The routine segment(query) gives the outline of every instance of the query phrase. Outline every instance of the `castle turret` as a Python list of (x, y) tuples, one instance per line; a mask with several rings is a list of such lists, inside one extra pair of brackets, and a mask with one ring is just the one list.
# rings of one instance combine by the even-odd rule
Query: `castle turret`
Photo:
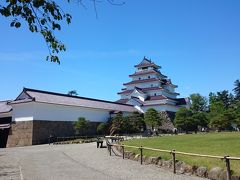
[(152, 61), (144, 57), (142, 61), (138, 64), (134, 66), (136, 69), (135, 73), (129, 75), (132, 81), (122, 84), (126, 87), (122, 89), (122, 91), (118, 93), (122, 98), (116, 102), (134, 105), (139, 111), (144, 112), (149, 108), (153, 108), (159, 111), (165, 111), (176, 112), (180, 106), (187, 106), (187, 99), (182, 98), (178, 99), (177, 96), (180, 94), (174, 91), (178, 86), (173, 84), (169, 78), (160, 72), (161, 67), (156, 64)]

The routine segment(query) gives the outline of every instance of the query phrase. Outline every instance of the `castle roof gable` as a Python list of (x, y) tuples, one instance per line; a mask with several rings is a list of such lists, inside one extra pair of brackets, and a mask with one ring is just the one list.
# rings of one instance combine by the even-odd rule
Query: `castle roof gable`
[(150, 66), (157, 68), (161, 68), (161, 67), (157, 65), (152, 61), (148, 59), (144, 56), (143, 60), (138, 64), (133, 67), (139, 68), (142, 67), (152, 67)]
[(58, 93), (45, 91), (33, 89), (24, 88), (23, 91), (27, 93), (31, 98), (26, 97), (25, 99), (18, 99), (18, 98), (14, 101), (13, 101), (9, 104), (15, 104), (31, 102), (33, 101), (41, 103), (53, 104), (71, 106), (79, 106), (89, 108), (101, 109), (114, 110), (124, 111), (131, 112), (135, 111), (134, 107), (130, 105), (123, 104), (115, 102), (108, 101), (90, 98), (83, 97), (77, 96), (72, 96), (65, 94)]

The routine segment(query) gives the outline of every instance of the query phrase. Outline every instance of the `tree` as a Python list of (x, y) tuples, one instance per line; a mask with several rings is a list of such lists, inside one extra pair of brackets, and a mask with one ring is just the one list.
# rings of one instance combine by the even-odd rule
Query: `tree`
[(223, 101), (217, 101), (213, 103), (212, 103), (210, 107), (209, 117), (210, 121), (210, 125), (211, 127), (216, 129), (220, 131), (221, 130), (228, 130), (232, 129), (232, 126), (230, 126), (234, 123), (236, 123), (236, 110), (237, 106), (232, 106), (232, 104), (229, 105), (229, 108), (226, 108), (224, 105)]
[(122, 125), (123, 119), (122, 113), (119, 113), (111, 119), (110, 134), (110, 135), (114, 135), (113, 134), (121, 132)]
[(78, 94), (76, 90), (72, 90), (67, 93), (67, 94), (71, 96), (77, 96)]
[(145, 129), (145, 123), (143, 118), (143, 114), (140, 113), (136, 111), (134, 112), (132, 112), (128, 117), (129, 122), (131, 125), (132, 129), (129, 131), (134, 132), (141, 132), (141, 129)]
[(213, 128), (215, 128), (220, 131), (223, 130), (231, 130), (232, 128), (231, 124), (236, 122), (236, 117), (234, 112), (230, 110), (227, 110), (225, 111), (221, 114), (216, 115), (211, 119), (210, 126)]
[(198, 113), (193, 113), (192, 118), (196, 124), (197, 126), (204, 127), (204, 128), (208, 127), (209, 121), (205, 113), (203, 112), (196, 112)]
[(147, 110), (144, 115), (144, 120), (147, 126), (148, 124), (149, 128), (150, 126), (153, 131), (156, 126), (160, 126), (161, 124), (162, 119), (161, 118), (159, 114), (155, 109), (151, 108)]
[(74, 128), (76, 132), (76, 134), (80, 134), (82, 135), (86, 134), (89, 124), (89, 120), (88, 122), (84, 117), (80, 117), (79, 116), (78, 121), (74, 122)]
[(235, 95), (235, 99), (240, 100), (240, 80), (239, 79), (235, 81), (234, 84), (235, 88), (233, 90)]
[(207, 109), (207, 98), (203, 96), (202, 96), (198, 93), (194, 93), (196, 94), (191, 94), (190, 97), (191, 101), (191, 105), (190, 109), (194, 112), (199, 112), (206, 111)]
[(107, 130), (107, 124), (105, 123), (100, 123), (97, 128), (97, 133), (102, 135), (106, 134)]
[(239, 113), (237, 114), (236, 115), (236, 124), (240, 130), (240, 113)]
[[(61, 22), (64, 21), (68, 24), (71, 24), (72, 17), (69, 13), (65, 13), (61, 7), (53, 0), (8, 0), (0, 3), (0, 14), (5, 17), (11, 17), (12, 21), (10, 24), (11, 27), (20, 28), (22, 23), (23, 22), (27, 23), (29, 30), (33, 33), (40, 33), (44, 39), (49, 50), (49, 54), (46, 59), (52, 62), (56, 62), (60, 64), (60, 60), (57, 54), (61, 51), (65, 51), (66, 49), (65, 45), (60, 41), (56, 37), (54, 33), (56, 31), (60, 31), (62, 26), (61, 27)], [(115, 3), (114, 0), (104, 0), (112, 5), (123, 5), (125, 2), (119, 3)], [(93, 6), (97, 17), (96, 4), (104, 1), (90, 0), (93, 2)], [(91, 1), (89, 0), (77, 0), (85, 8), (84, 1)], [(70, 0), (66, 0), (66, 2), (71, 2)]]
[(231, 109), (235, 114), (235, 123), (238, 127), (239, 129), (240, 127), (240, 100), (236, 99), (232, 104)]
[(174, 125), (178, 128), (186, 132), (187, 134), (189, 130), (190, 131), (196, 131), (197, 129), (197, 125), (198, 127), (197, 121), (195, 121), (192, 117), (192, 111), (185, 108), (180, 108), (176, 113), (174, 121)]
[(222, 102), (225, 109), (228, 109), (232, 102), (233, 102), (234, 98), (234, 96), (226, 90), (218, 92), (217, 93), (217, 94), (211, 92), (209, 95), (210, 108), (212, 104), (216, 102)]

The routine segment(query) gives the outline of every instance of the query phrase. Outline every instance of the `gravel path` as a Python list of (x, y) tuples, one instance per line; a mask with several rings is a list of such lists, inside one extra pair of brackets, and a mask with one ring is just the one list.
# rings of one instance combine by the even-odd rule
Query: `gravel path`
[(59, 145), (44, 145), (14, 148), (0, 149), (0, 179), (27, 180), (43, 180), (47, 179), (54, 180), (74, 180), (85, 179), (83, 180), (94, 179), (105, 180), (109, 179), (113, 180), (122, 179), (130, 179), (149, 180), (153, 179), (168, 180), (199, 180), (202, 178), (191, 176), (179, 175), (175, 175), (170, 171), (159, 168), (153, 165), (141, 165), (137, 162), (125, 159), (124, 160), (119, 157), (113, 156), (110, 157), (106, 149), (97, 149), (95, 143), (91, 143), (87, 144)]

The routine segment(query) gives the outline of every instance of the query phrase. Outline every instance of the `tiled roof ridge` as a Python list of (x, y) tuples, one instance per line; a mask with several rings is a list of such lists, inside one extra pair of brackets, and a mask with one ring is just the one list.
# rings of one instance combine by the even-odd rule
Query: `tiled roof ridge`
[[(134, 88), (141, 90), (144, 94), (145, 91), (158, 90), (163, 90), (163, 88), (161, 87), (154, 87), (142, 88), (136, 87)], [(130, 90), (125, 90), (121, 92), (117, 93), (119, 94), (122, 94), (131, 93), (134, 89)]]
[[(152, 61), (152, 60), (147, 58), (144, 56), (143, 60), (138, 64), (133, 67), (139, 67), (147, 65), (152, 65), (156, 66), (160, 68), (160, 66), (159, 66)], [(144, 63), (142, 62), (147, 61), (147, 63)]]
[(131, 81), (127, 83), (122, 84), (125, 85), (139, 83), (149, 82), (156, 81), (160, 81), (160, 79), (158, 78), (150, 78), (148, 79), (144, 79)]
[(4, 101), (0, 101), (0, 113), (7, 113), (11, 111), (12, 111), (12, 106), (8, 103), (12, 101), (6, 100), (2, 100)]
[(71, 98), (75, 98), (80, 99), (89, 100), (101, 102), (116, 104), (123, 105), (131, 106), (132, 108), (132, 105), (119, 103), (111, 101), (104, 100), (91, 98), (84, 97), (78, 96), (72, 96), (67, 94), (59, 93), (48, 91), (34, 89), (28, 88), (24, 88), (23, 91), (29, 91), (41, 93), (54, 95), (67, 97)]
[(7, 102), (7, 103), (13, 101), (11, 100), (0, 100), (0, 103)]
[(163, 76), (166, 77), (168, 76), (163, 75), (160, 71), (153, 69), (146, 71), (140, 71), (136, 72), (133, 74), (129, 75), (129, 77), (141, 75), (150, 74), (154, 73), (158, 73)]

